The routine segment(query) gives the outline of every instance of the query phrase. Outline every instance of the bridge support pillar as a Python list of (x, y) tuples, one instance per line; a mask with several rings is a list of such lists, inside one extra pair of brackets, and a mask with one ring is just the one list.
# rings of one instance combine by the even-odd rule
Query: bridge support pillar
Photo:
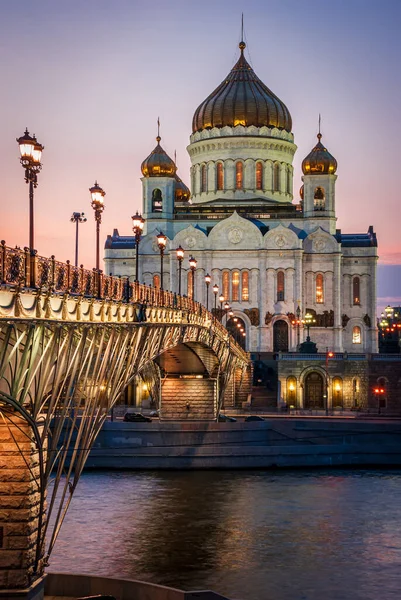
[[(43, 551), (37, 555), (38, 530), (40, 523), (39, 515), (41, 509), (40, 496), (39, 457), (31, 428), (17, 413), (3, 413), (0, 409), (0, 598), (40, 600), (44, 597), (44, 568)], [(43, 522), (45, 516), (43, 507)]]
[(215, 420), (217, 413), (217, 380), (200, 376), (185, 376), (168, 377), (162, 382), (161, 401), (161, 418), (164, 420)]

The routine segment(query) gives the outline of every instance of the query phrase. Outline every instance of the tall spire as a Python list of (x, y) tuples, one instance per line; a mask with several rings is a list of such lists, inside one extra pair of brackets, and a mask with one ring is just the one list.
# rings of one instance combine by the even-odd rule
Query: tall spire
[(321, 115), (319, 112), (318, 127), (318, 134), (317, 136), (320, 142), (321, 137), (322, 139), (321, 128)]
[(244, 50), (246, 46), (246, 45), (244, 41), (244, 21), (243, 14), (242, 12), (241, 19), (241, 40), (239, 44), (239, 47), (241, 51), (241, 53), (242, 55)]
[(159, 144), (161, 140), (160, 133), (160, 120), (158, 116), (157, 123), (157, 129), (158, 129), (156, 141), (157, 141)]

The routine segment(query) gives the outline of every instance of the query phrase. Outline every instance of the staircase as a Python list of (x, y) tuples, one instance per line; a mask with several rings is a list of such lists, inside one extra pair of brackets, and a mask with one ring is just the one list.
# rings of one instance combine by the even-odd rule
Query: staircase
[(252, 357), (254, 364), (254, 377), (252, 390), (251, 394), (252, 398), (251, 403), (251, 408), (257, 410), (277, 408), (277, 390), (278, 386), (277, 369), (277, 362), (274, 358), (273, 353), (255, 353)]

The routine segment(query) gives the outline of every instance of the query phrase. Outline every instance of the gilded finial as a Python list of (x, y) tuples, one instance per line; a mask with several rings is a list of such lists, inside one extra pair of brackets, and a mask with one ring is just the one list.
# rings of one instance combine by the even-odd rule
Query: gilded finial
[(243, 53), (244, 49), (245, 49), (246, 45), (244, 41), (244, 27), (243, 14), (242, 12), (241, 21), (241, 40), (239, 44), (239, 47), (242, 53)]
[(160, 121), (159, 116), (157, 120), (157, 125), (158, 131), (156, 139), (156, 140), (159, 144), (161, 140), (160, 133)]

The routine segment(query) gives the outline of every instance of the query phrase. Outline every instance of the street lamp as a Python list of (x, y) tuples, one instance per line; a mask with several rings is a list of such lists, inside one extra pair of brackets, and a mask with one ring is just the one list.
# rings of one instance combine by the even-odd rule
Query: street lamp
[(163, 263), (164, 253), (166, 246), (167, 242), (167, 238), (163, 233), (161, 230), (160, 233), (155, 237), (157, 237), (158, 245), (160, 252), (161, 275), (160, 282), (160, 288), (163, 289)]
[(179, 279), (178, 292), (180, 296), (181, 294), (181, 289), (182, 269), (182, 263), (184, 256), (184, 251), (180, 244), (180, 246), (176, 249), (176, 254), (179, 265)]
[(223, 303), (225, 299), (223, 294), (222, 293), (219, 297), (220, 307), (220, 320), (222, 323), (223, 319)]
[(75, 267), (79, 266), (78, 265), (78, 231), (79, 223), (82, 223), (87, 221), (87, 219), (84, 214), (82, 211), (82, 213), (78, 212), (73, 212), (73, 213), (70, 219), (71, 222), (75, 222), (76, 226), (75, 239)]
[(189, 263), (192, 274), (192, 300), (195, 300), (195, 272), (197, 264), (197, 261), (192, 255), (189, 259)]
[(209, 288), (211, 281), (211, 276), (208, 274), (205, 275), (206, 293), (206, 305), (207, 311), (209, 308)]
[(92, 198), (91, 205), (94, 210), (94, 214), (96, 223), (96, 270), (99, 271), (100, 265), (99, 261), (100, 249), (100, 232), (101, 216), (104, 209), (104, 200), (105, 192), (98, 184), (96, 180), (95, 183), (89, 190)]
[(311, 313), (306, 313), (304, 320), (305, 323), (307, 328), (307, 342), (310, 342), (310, 326), (314, 323), (316, 323), (316, 320)]
[(139, 245), (144, 226), (145, 220), (137, 211), (135, 215), (130, 218), (132, 218), (134, 238), (135, 240), (136, 255), (135, 272), (135, 281), (138, 282), (139, 280)]
[(230, 311), (230, 306), (228, 302), (227, 301), (224, 305), (224, 309), (226, 318), (226, 326), (227, 328), (228, 315), (227, 317), (228, 313), (229, 309)]
[(219, 289), (218, 285), (216, 284), (215, 283), (213, 287), (214, 299), (214, 308), (215, 318), (217, 315), (216, 316), (217, 311), (217, 296)]
[(34, 190), (37, 186), (37, 175), (40, 171), (42, 167), (41, 161), (41, 155), (44, 148), (37, 140), (34, 134), (32, 138), (26, 128), (24, 135), (16, 140), (18, 142), (20, 150), (20, 160), (21, 164), (25, 170), (25, 181), (29, 186), (29, 247), (31, 256), (34, 256)]

